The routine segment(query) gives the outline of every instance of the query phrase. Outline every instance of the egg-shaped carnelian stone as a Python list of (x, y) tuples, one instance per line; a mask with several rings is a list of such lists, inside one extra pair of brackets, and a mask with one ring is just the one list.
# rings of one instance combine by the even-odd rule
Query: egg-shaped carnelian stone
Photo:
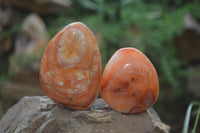
[(101, 71), (102, 73), (101, 62), (101, 57), (99, 47), (95, 38), (93, 34), (88, 27), (86, 27), (83, 23), (75, 22), (65, 27), (54, 36), (49, 43), (44, 53), (41, 61), (40, 70), (40, 80), (43, 88), (47, 96), (48, 96), (55, 102), (66, 106), (70, 108), (77, 109), (88, 109), (94, 101), (99, 93), (100, 87)]
[(128, 47), (130, 48), (124, 48), (117, 50), (108, 62), (103, 73), (101, 84), (101, 95), (104, 100), (110, 107), (116, 111), (124, 113), (138, 113), (144, 111), (150, 107), (156, 100), (159, 94), (159, 83), (157, 73), (154, 67), (150, 61), (143, 53), (138, 50), (134, 48)]

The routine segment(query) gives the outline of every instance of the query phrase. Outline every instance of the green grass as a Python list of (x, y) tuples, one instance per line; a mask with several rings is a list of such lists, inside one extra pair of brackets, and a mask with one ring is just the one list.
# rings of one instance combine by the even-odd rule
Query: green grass
[(198, 101), (194, 102), (193, 102), (189, 104), (185, 118), (185, 120), (182, 133), (188, 133), (191, 116), (192, 110), (193, 105), (194, 106), (199, 106), (196, 117), (194, 125), (192, 131), (192, 133), (198, 133), (196, 131), (198, 123), (198, 122), (200, 115), (200, 102), (196, 102)]

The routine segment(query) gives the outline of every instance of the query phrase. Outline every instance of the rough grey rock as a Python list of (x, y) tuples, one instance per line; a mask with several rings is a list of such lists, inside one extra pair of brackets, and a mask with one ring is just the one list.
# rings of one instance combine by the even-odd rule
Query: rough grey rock
[(40, 14), (55, 14), (62, 13), (68, 11), (71, 5), (71, 1), (69, 0), (0, 0), (0, 4), (6, 5), (10, 5), (18, 8), (24, 9), (30, 11), (36, 12)]
[(21, 27), (20, 31), (15, 43), (15, 52), (17, 55), (20, 54), (24, 54), (33, 56), (38, 54), (38, 53), (42, 51), (42, 53), (44, 49), (47, 45), (49, 40), (48, 37), (46, 27), (43, 21), (37, 14), (33, 13), (29, 15), (24, 19), (24, 20)]
[(9, 132), (17, 133), (169, 133), (169, 127), (160, 121), (149, 110), (142, 113), (136, 114), (123, 114), (116, 112), (109, 108), (107, 104), (106, 105), (102, 99), (97, 99), (93, 105), (89, 110), (77, 110), (69, 109), (65, 107), (58, 105), (53, 102), (46, 96), (41, 97), (37, 96), (38, 97), (25, 97), (15, 105), (7, 111), (7, 112), (3, 117), (0, 122), (0, 133), (11, 133)]
[(11, 60), (10, 70), (17, 73), (21, 71), (20, 69), (22, 69), (23, 72), (24, 70), (24, 68), (28, 68), (36, 72), (38, 72), (42, 55), (49, 41), (49, 38), (47, 32), (46, 27), (43, 21), (37, 14), (33, 13), (32, 13), (25, 18), (23, 22), (17, 38), (15, 42), (15, 50)]
[[(12, 77), (9, 78), (1, 87), (2, 92), (9, 98), (9, 100), (17, 101), (21, 99), (21, 98), (25, 96), (29, 96), (44, 95), (44, 93), (42, 89), (41, 90), (41, 85), (38, 77), (39, 77), (38, 73), (41, 59), (43, 53), (49, 41), (49, 39), (45, 25), (43, 21), (37, 14), (33, 13), (32, 13), (25, 18), (20, 29), (19, 33), (15, 42), (15, 50), (14, 52), (9, 59), (9, 64), (7, 67), (7, 69), (9, 65), (9, 71), (12, 72)], [(3, 59), (5, 58), (4, 56)], [(1, 57), (0, 60), (1, 62)], [(1, 69), (1, 64), (0, 67)]]
[(1, 99), (0, 100), (0, 121), (1, 119), (6, 112), (6, 111), (12, 106)]
[(200, 26), (198, 22), (196, 21), (198, 20), (194, 20), (196, 19), (192, 16), (190, 16), (192, 15), (188, 13), (184, 15), (184, 19), (186, 26), (186, 28), (192, 29), (200, 34)]

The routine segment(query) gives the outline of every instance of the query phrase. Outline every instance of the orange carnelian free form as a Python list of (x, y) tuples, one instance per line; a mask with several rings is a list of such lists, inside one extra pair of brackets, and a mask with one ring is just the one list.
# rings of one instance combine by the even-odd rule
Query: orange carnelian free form
[(150, 107), (156, 100), (159, 94), (159, 83), (157, 73), (154, 67), (150, 61), (143, 53), (138, 50), (134, 48), (122, 48), (115, 52), (114, 54), (108, 62), (103, 73), (101, 84), (101, 95), (105, 102), (113, 109), (119, 112), (126, 113), (138, 113), (144, 111)]
[(93, 34), (88, 27), (86, 27), (83, 23), (75, 22), (65, 27), (54, 36), (49, 43), (45, 51), (41, 61), (40, 70), (40, 80), (43, 88), (47, 96), (48, 96), (55, 102), (74, 109), (88, 109), (94, 101), (99, 93), (99, 88), (102, 70), (101, 65), (101, 57), (98, 45), (96, 40)]

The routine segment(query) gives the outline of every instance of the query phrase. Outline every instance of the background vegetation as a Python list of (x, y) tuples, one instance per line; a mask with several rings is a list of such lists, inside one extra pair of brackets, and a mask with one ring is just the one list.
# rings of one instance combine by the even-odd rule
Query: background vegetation
[[(52, 36), (68, 23), (75, 21), (83, 21), (95, 34), (100, 36), (100, 41), (98, 41), (100, 46), (102, 55), (103, 67), (114, 52), (118, 49), (124, 47), (134, 47), (140, 50), (146, 54), (152, 62), (156, 68), (159, 76), (160, 84), (160, 93), (159, 100), (155, 103), (154, 107), (158, 112), (164, 121), (171, 125), (175, 124), (171, 131), (181, 128), (179, 126), (183, 124), (184, 116), (187, 105), (195, 98), (185, 89), (185, 78), (189, 72), (188, 68), (184, 68), (182, 63), (177, 56), (177, 51), (173, 44), (174, 38), (181, 35), (185, 27), (183, 16), (187, 13), (189, 13), (197, 19), (200, 19), (200, 3), (187, 0), (184, 1), (180, 0), (176, 1), (168, 0), (161, 1), (151, 0), (108, 0), (110, 1), (102, 0), (87, 0), (83, 1), (79, 0), (74, 0), (75, 4), (74, 3), (75, 8), (70, 15), (61, 14), (56, 20), (48, 18), (48, 26), (49, 32)], [(176, 114), (180, 112), (180, 116)], [(179, 122), (180, 125), (176, 124)]]
[[(47, 28), (50, 35), (52, 37), (61, 29), (68, 24), (75, 21), (80, 21), (84, 23), (94, 32), (100, 46), (102, 57), (103, 69), (108, 60), (117, 49), (124, 47), (134, 47), (140, 50), (147, 55), (154, 65), (158, 72), (160, 85), (160, 95), (158, 100), (155, 104), (154, 107), (163, 121), (172, 126), (172, 132), (180, 131), (183, 125), (184, 116), (188, 105), (190, 102), (199, 98), (195, 97), (185, 88), (186, 78), (190, 72), (179, 59), (177, 55), (178, 51), (173, 44), (174, 39), (182, 34), (185, 27), (183, 16), (187, 13), (189, 13), (198, 20), (200, 20), (200, 3), (196, 0), (161, 0), (163, 1), (155, 0), (82, 0), (73, 0), (73, 8), (69, 14), (61, 14), (57, 16), (44, 16), (45, 23), (47, 24)], [(11, 28), (11, 32), (15, 31), (15, 27)], [(4, 73), (0, 75), (6, 75)]]

